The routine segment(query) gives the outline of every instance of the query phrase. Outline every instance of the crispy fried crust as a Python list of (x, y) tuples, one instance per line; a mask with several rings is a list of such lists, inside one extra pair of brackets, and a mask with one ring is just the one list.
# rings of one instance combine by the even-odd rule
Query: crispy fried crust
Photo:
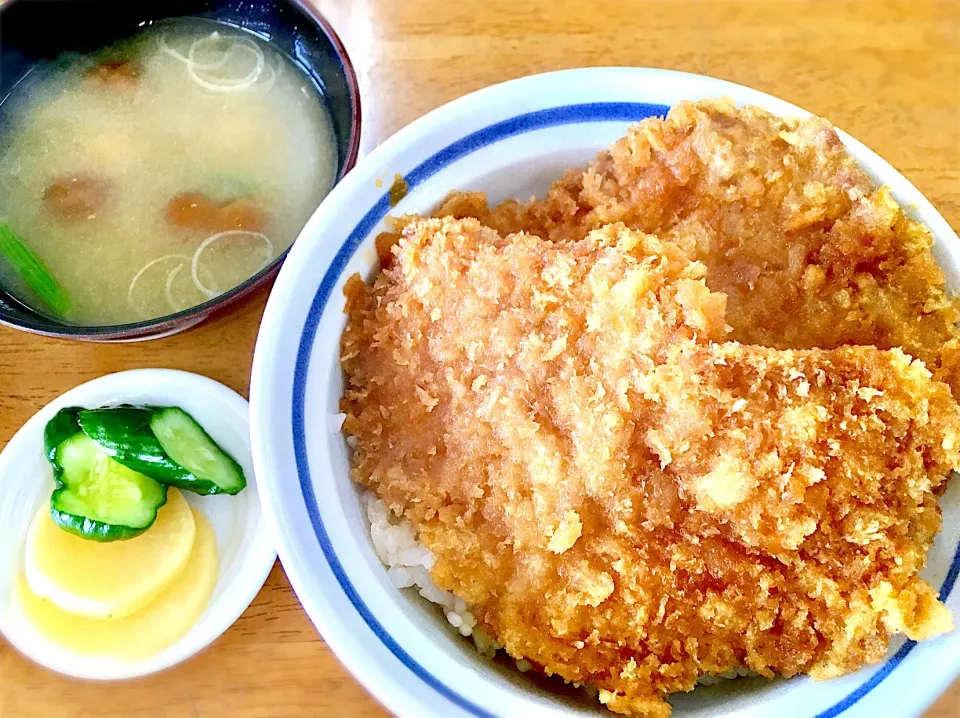
[(680, 102), (665, 119), (651, 118), (638, 124), (583, 171), (570, 170), (550, 191), (545, 199), (522, 204), (511, 200), (490, 211), (482, 194), (452, 194), (440, 209), (437, 216), (474, 217), (505, 234), (523, 230), (556, 241), (581, 239), (592, 229), (614, 221), (676, 242), (708, 267), (707, 282), (712, 290), (728, 294), (728, 320), (738, 341), (780, 348), (833, 348), (846, 344), (898, 347), (922, 360), (960, 396), (959, 304), (944, 292), (944, 278), (931, 253), (932, 237), (923, 226), (907, 218), (885, 188), (877, 189), (844, 148), (834, 128), (824, 119), (782, 119), (755, 107), (736, 108), (730, 101)]
[(855, 346), (836, 350), (781, 351), (725, 341), (724, 297), (707, 289), (703, 264), (688, 261), (681, 236), (675, 244), (613, 224), (580, 240), (552, 243), (524, 233), (504, 238), (474, 220), (413, 221), (393, 250), (395, 262), (369, 287), (356, 277), (348, 286), (348, 324), (342, 339), (342, 359), (349, 383), (342, 402), (346, 432), (356, 438), (352, 475), (412, 523), (436, 558), (433, 581), (466, 600), (481, 625), (516, 658), (524, 657), (545, 673), (597, 685), (608, 708), (631, 715), (668, 716), (664, 695), (692, 689), (698, 676), (745, 666), (764, 675), (810, 673), (819, 679), (839, 675), (881, 658), (893, 632), (919, 639), (951, 629), (951, 615), (917, 573), (940, 522), (935, 493), (949, 470), (959, 464), (960, 411), (947, 388), (902, 352)]

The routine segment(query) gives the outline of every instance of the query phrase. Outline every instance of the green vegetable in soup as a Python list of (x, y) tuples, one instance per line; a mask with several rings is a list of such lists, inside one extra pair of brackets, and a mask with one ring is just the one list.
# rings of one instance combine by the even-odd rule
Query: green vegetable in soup
[(44, 304), (59, 316), (65, 316), (71, 308), (71, 302), (61, 286), (36, 256), (23, 243), (10, 228), (8, 224), (0, 219), (0, 254)]

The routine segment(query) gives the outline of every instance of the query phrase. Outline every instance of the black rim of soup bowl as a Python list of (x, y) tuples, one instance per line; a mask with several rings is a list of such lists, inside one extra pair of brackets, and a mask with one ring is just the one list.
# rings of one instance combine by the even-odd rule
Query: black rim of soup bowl
[[(289, 57), (318, 87), (333, 121), (339, 162), (334, 185), (355, 165), (359, 153), (361, 122), (360, 94), (355, 72), (343, 43), (327, 20), (309, 2), (295, 0), (146, 0), (112, 2), (104, 0), (12, 0), (0, 7), (0, 105), (40, 61), (53, 59), (62, 51), (92, 52), (107, 46), (152, 24), (166, 20), (191, 17), (216, 20), (270, 42)], [(289, 247), (265, 268), (228, 292), (188, 309), (153, 319), (120, 325), (86, 326), (57, 321), (26, 306), (0, 286), (0, 324), (42, 335), (92, 341), (129, 341), (156, 338), (184, 331), (230, 308), (274, 279), (288, 253)]]

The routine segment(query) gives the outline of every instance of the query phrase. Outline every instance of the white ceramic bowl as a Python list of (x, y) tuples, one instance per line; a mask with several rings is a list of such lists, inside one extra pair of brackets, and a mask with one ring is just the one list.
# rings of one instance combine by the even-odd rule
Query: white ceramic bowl
[[(79, 386), (56, 399), (31, 418), (0, 453), (0, 632), (21, 654), (50, 669), (77, 678), (104, 680), (133, 678), (160, 671), (189, 658), (219, 637), (240, 615), (257, 595), (277, 557), (261, 508), (249, 445), (248, 404), (241, 396), (211, 379), (186, 372), (151, 368), (108, 375)], [(163, 652), (148, 659), (132, 661), (79, 656), (50, 642), (26, 621), (12, 596), (14, 583), (23, 570), (25, 538), (29, 524), (54, 487), (52, 471), (43, 454), (43, 428), (56, 412), (71, 405), (92, 408), (124, 403), (180, 406), (194, 416), (215, 440), (240, 463), (248, 480), (248, 487), (236, 496), (200, 496), (183, 491), (188, 502), (203, 512), (215, 530), (221, 572), (206, 611), (186, 635)]]
[[(623, 135), (629, 123), (660, 113), (679, 100), (726, 95), (788, 116), (809, 114), (779, 99), (723, 81), (661, 70), (609, 68), (559, 72), (516, 80), (462, 97), (411, 124), (370, 155), (334, 190), (308, 224), (287, 260), (266, 309), (255, 357), (251, 398), (251, 421), (255, 466), (261, 479), (265, 506), (276, 528), (281, 559), (292, 584), (313, 622), (344, 664), (387, 707), (400, 716), (546, 716), (602, 714), (604, 709), (547, 692), (520, 674), (484, 661), (424, 600), (393, 588), (372, 549), (357, 493), (348, 476), (348, 453), (335, 418), (343, 385), (338, 359), (339, 338), (345, 323), (342, 284), (355, 272), (369, 279), (376, 270), (375, 238), (388, 214), (429, 213), (451, 189), (485, 190), (492, 201), (540, 194), (567, 168), (585, 165), (595, 153)], [(721, 688), (702, 689), (672, 698), (677, 718), (716, 716), (806, 718), (917, 716), (960, 672), (960, 635), (956, 633), (921, 644), (897, 642), (884, 662), (842, 679), (817, 684), (804, 676), (786, 682), (744, 678)], [(905, 178), (863, 145), (842, 134), (849, 149), (876, 180), (891, 187), (896, 198), (935, 233), (936, 254), (954, 290), (960, 277), (960, 242), (944, 220)], [(938, 587), (960, 617), (960, 589), (951, 593), (960, 565), (960, 486), (956, 480), (942, 500), (945, 529), (930, 554), (925, 577)], [(385, 189), (397, 172), (406, 177), (410, 193), (393, 209)]]

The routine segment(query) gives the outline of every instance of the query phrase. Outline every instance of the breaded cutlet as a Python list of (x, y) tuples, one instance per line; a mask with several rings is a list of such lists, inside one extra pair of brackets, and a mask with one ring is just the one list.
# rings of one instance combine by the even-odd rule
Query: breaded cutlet
[(898, 347), (922, 361), (960, 397), (960, 357), (957, 301), (946, 294), (943, 274), (931, 254), (932, 237), (926, 228), (907, 217), (885, 188), (877, 188), (845, 148), (832, 125), (822, 118), (794, 119), (777, 117), (757, 107), (736, 108), (730, 100), (679, 102), (664, 119), (652, 118), (639, 122), (584, 170), (570, 170), (543, 199), (524, 203), (509, 201), (491, 210), (481, 194), (455, 193), (438, 209), (437, 216), (475, 217), (504, 234), (524, 231), (557, 241), (577, 241), (596, 228), (616, 221), (675, 242), (707, 266), (706, 284), (729, 298), (727, 317), (737, 341), (779, 348), (833, 348), (846, 344)]
[(342, 341), (344, 431), (353, 438), (352, 476), (416, 528), (419, 540), (436, 556), (431, 579), (464, 600), (481, 626), (515, 658), (524, 658), (544, 673), (595, 686), (609, 709), (632, 716), (669, 716), (668, 694), (692, 690), (699, 676), (744, 666), (762, 675), (833, 677), (881, 659), (894, 633), (919, 640), (951, 629), (952, 616), (918, 573), (941, 520), (936, 498), (947, 473), (959, 464), (960, 411), (947, 386), (902, 352), (863, 346), (828, 350), (783, 351), (726, 341), (725, 297), (707, 289), (704, 264), (690, 261), (681, 246), (616, 224), (588, 233), (582, 240), (553, 243), (525, 233), (504, 237), (472, 220), (412, 221), (393, 250), (394, 262), (368, 286), (355, 276), (348, 286), (348, 322)]

